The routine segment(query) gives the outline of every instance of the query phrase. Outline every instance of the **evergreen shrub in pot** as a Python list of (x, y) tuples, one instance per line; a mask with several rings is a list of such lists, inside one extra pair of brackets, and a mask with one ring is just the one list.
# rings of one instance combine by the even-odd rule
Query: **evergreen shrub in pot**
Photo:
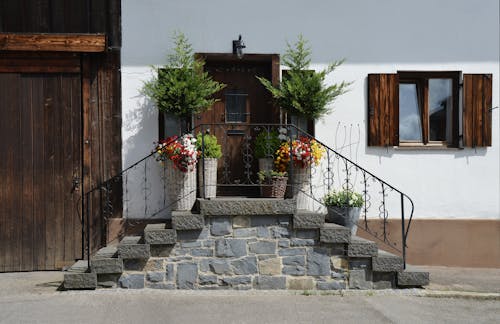
[(198, 177), (199, 191), (202, 198), (215, 198), (217, 189), (217, 161), (222, 156), (221, 145), (219, 144), (215, 135), (197, 133), (196, 147), (199, 155)]

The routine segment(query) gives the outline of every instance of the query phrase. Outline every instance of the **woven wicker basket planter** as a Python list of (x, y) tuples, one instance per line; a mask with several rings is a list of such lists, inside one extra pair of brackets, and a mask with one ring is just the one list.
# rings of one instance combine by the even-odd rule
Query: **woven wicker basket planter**
[(283, 177), (275, 176), (270, 179), (265, 183), (261, 184), (261, 193), (262, 197), (267, 198), (284, 198), (285, 193), (286, 191), (288, 178), (287, 177)]
[[(217, 190), (217, 165), (218, 159), (214, 158), (205, 158), (204, 163), (200, 159), (198, 167), (198, 179), (200, 196), (204, 198), (215, 198)], [(204, 175), (203, 172), (203, 164), (204, 166)]]
[(168, 160), (165, 162), (166, 172), (166, 176), (168, 196), (170, 202), (171, 210), (191, 210), (196, 200), (196, 169), (188, 172), (182, 172), (175, 167), (172, 161)]

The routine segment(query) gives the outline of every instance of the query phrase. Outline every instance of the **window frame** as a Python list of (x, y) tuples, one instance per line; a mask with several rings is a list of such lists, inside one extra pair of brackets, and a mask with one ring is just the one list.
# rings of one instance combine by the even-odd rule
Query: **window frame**
[[(460, 87), (461, 71), (398, 71), (397, 73), (399, 78), (398, 89), (400, 84), (416, 84), (418, 100), (421, 109), (422, 141), (405, 141), (399, 140), (398, 147), (458, 147), (459, 143), (460, 133), (459, 135), (460, 113), (459, 109), (460, 103)], [(452, 137), (451, 142), (445, 141), (433, 141), (429, 140), (430, 133), (429, 98), (429, 79), (452, 79), (452, 119), (450, 127), (452, 127), (451, 133)]]

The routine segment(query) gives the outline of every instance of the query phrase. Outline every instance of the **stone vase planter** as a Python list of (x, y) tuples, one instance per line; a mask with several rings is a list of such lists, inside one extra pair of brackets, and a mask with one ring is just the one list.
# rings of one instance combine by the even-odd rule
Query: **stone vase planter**
[(170, 202), (171, 210), (191, 210), (196, 200), (196, 167), (193, 171), (183, 172), (174, 167), (173, 161), (167, 160), (165, 163), (168, 197)]
[(274, 159), (269, 157), (266, 158), (260, 158), (258, 159), (259, 167), (259, 171), (273, 170)]
[(311, 193), (310, 192), (311, 168), (309, 167), (303, 168), (295, 167), (290, 169), (291, 187), (291, 194), (292, 198), (296, 199), (297, 205), (297, 209), (306, 210), (310, 210), (312, 207), (312, 201), (310, 197)]
[(333, 223), (344, 226), (350, 229), (352, 235), (355, 235), (357, 231), (357, 225), (360, 217), (361, 207), (341, 207), (327, 206), (328, 212), (326, 220)]
[[(202, 160), (199, 161), (198, 170), (198, 179), (200, 196), (203, 198), (215, 198), (217, 190), (217, 167), (218, 159), (214, 158), (204, 158), (204, 165)], [(203, 172), (203, 164), (204, 166), (204, 175)]]

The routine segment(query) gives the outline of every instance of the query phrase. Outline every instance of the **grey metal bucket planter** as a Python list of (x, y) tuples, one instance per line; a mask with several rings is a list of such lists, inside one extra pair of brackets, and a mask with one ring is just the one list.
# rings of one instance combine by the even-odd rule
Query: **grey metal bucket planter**
[(350, 229), (352, 235), (355, 235), (357, 230), (357, 224), (359, 220), (361, 209), (361, 207), (340, 207), (328, 206), (328, 213), (326, 217), (327, 221), (332, 222), (336, 224), (344, 226)]

